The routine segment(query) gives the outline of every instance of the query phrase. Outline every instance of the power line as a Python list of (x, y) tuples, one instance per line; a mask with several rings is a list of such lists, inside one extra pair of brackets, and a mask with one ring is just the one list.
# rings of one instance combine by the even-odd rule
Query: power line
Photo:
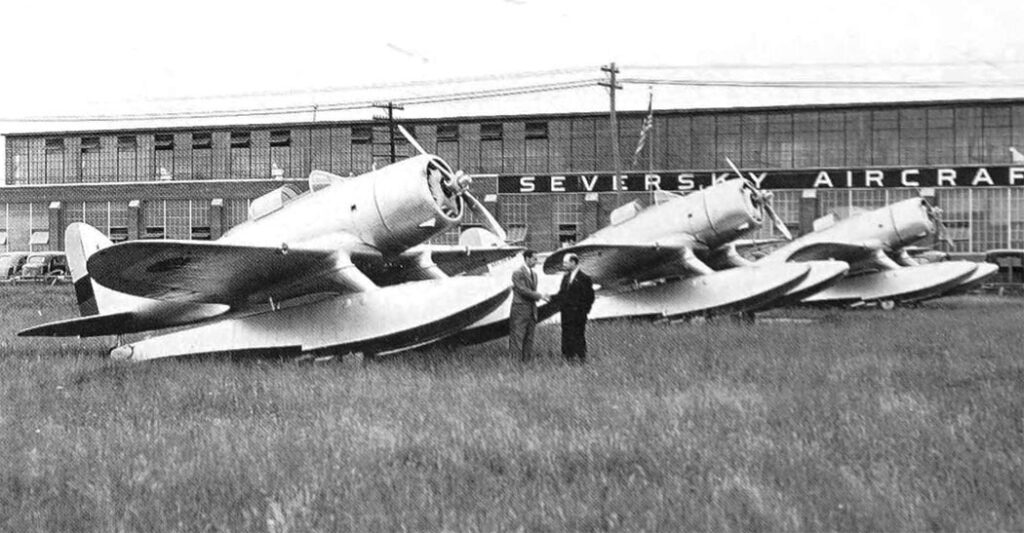
[[(235, 118), (259, 116), (291, 115), (304, 113), (370, 109), (380, 101), (375, 99), (334, 103), (239, 109), (129, 114), (77, 115), (8, 117), (0, 117), (0, 121), (7, 122), (41, 123), (54, 122), (89, 122), (138, 121), (209, 118)], [(562, 82), (492, 89), (485, 89), (455, 93), (392, 98), (393, 102), (400, 105), (431, 104), (478, 99), (494, 98), (527, 94), (567, 90), (596, 85), (597, 79), (582, 79)]]
[(776, 70), (782, 69), (821, 68), (851, 68), (855, 69), (868, 68), (884, 69), (889, 68), (907, 68), (920, 67), (924, 68), (947, 67), (1000, 67), (1024, 64), (1024, 60), (1016, 61), (990, 61), (982, 59), (976, 60), (950, 61), (920, 61), (883, 63), (873, 62), (803, 62), (751, 64), (747, 63), (717, 63), (674, 65), (657, 64), (653, 65), (626, 65), (621, 68), (633, 70), (690, 70), (713, 69)]
[(621, 83), (652, 85), (668, 85), (698, 87), (780, 88), (848, 89), (853, 88), (897, 89), (908, 88), (931, 89), (956, 88), (979, 88), (1024, 87), (1024, 80), (958, 81), (890, 81), (880, 80), (876, 81), (864, 80), (713, 80), (638, 78), (622, 78)]
[(291, 89), (198, 95), (132, 99), (133, 102), (165, 102), (245, 98), (313, 95), (353, 91), (424, 87), (439, 85), (463, 84), (496, 81), (507, 81), (549, 76), (576, 74), (593, 71), (591, 66), (585, 67), (569, 67), (553, 69), (446, 78), (431, 80), (408, 81), (341, 86), (331, 86), (313, 89)]

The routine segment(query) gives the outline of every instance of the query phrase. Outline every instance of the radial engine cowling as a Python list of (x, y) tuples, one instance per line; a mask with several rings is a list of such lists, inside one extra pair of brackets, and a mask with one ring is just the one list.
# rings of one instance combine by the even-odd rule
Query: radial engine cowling
[(385, 251), (400, 251), (423, 242), (460, 222), (464, 212), (464, 203), (459, 191), (469, 183), (450, 183), (450, 179), (454, 174), (445, 162), (435, 156), (422, 155), (386, 167), (376, 172), (373, 184), (374, 212), (370, 214), (373, 220), (363, 220), (361, 227), (371, 230), (362, 236), (367, 242)]
[(293, 246), (311, 245), (319, 247), (336, 246), (350, 235), (386, 254), (399, 253), (410, 247), (421, 243), (459, 223), (463, 214), (464, 205), (461, 193), (469, 183), (469, 177), (459, 178), (453, 175), (445, 162), (435, 156), (421, 155), (360, 176), (345, 178), (334, 176), (331, 184), (299, 197), (257, 219), (244, 223), (224, 235), (223, 241), (250, 244), (283, 243)]
[(892, 249), (902, 247), (913, 243), (922, 238), (935, 233), (936, 227), (930, 214), (930, 206), (924, 198), (913, 198), (889, 205), (887, 209), (883, 211), (883, 216), (888, 215), (889, 221), (879, 221), (880, 225), (889, 222), (893, 225), (892, 241), (885, 244)]
[(712, 248), (736, 239), (757, 228), (762, 222), (764, 216), (760, 202), (764, 201), (744, 180), (729, 180), (700, 191), (701, 205), (687, 222), (689, 226), (687, 231)]

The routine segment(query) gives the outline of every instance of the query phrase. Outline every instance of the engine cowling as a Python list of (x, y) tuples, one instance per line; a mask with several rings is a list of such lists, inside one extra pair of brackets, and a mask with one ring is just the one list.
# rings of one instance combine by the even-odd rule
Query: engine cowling
[(911, 244), (928, 235), (935, 233), (936, 225), (931, 218), (927, 201), (922, 198), (914, 198), (889, 205), (886, 213), (893, 228), (892, 242), (885, 243), (891, 248), (897, 248)]
[(300, 246), (304, 243), (321, 247), (331, 247), (353, 236), (387, 254), (394, 254), (427, 240), (461, 222), (465, 206), (459, 189), (467, 184), (451, 184), (446, 181), (452, 174), (447, 164), (436, 156), (420, 155), (357, 177), (337, 178), (336, 183), (298, 197), (272, 213), (234, 228), (222, 238), (226, 241), (259, 245), (286, 243), (290, 246)]

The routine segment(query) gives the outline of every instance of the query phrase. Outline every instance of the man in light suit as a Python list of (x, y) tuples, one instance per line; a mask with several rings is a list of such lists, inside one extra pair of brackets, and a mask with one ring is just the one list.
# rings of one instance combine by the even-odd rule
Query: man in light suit
[(560, 307), (561, 312), (562, 342), (562, 354), (571, 363), (585, 363), (587, 349), (585, 330), (588, 316), (594, 301), (595, 297), (591, 278), (581, 271), (579, 264), (579, 257), (574, 254), (567, 254), (563, 259), (563, 268), (566, 272), (562, 280), (558, 294), (553, 299)]
[(517, 357), (524, 361), (529, 361), (532, 357), (532, 347), (534, 331), (537, 319), (537, 301), (549, 299), (537, 290), (537, 276), (533, 269), (537, 265), (536, 251), (527, 249), (523, 254), (524, 265), (513, 272), (512, 277), (513, 296), (509, 319), (509, 352), (511, 357)]

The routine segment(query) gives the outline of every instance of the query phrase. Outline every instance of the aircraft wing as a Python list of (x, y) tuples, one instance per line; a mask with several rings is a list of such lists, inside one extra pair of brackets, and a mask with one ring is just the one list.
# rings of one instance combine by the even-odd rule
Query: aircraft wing
[(706, 274), (711, 270), (694, 256), (692, 247), (686, 243), (672, 243), (670, 244), (582, 244), (561, 249), (551, 254), (544, 262), (544, 272), (550, 274), (558, 272), (565, 255), (572, 253), (579, 256), (582, 268), (598, 285), (609, 286), (664, 277), (668, 274), (676, 275), (693, 274)]
[(355, 247), (346, 251), (253, 246), (199, 241), (141, 240), (127, 242), (101, 249), (88, 258), (87, 267), (94, 280), (111, 289), (136, 296), (167, 301), (185, 302), (235, 304), (272, 298), (280, 299), (320, 289), (341, 292), (356, 292), (369, 281), (351, 263), (356, 256), (373, 252)]
[(783, 248), (776, 252), (783, 255), (782, 260), (797, 262), (829, 260), (839, 260), (854, 264), (869, 259), (883, 247), (880, 242), (847, 242), (831, 241), (829, 242), (814, 242), (792, 250)]
[[(433, 261), (445, 274), (452, 276), (472, 271), (498, 261), (510, 258), (522, 252), (525, 248), (517, 246), (480, 246), (442, 245), (431, 245), (422, 249), (428, 250)], [(422, 248), (415, 247), (406, 252), (403, 256), (418, 253)]]

